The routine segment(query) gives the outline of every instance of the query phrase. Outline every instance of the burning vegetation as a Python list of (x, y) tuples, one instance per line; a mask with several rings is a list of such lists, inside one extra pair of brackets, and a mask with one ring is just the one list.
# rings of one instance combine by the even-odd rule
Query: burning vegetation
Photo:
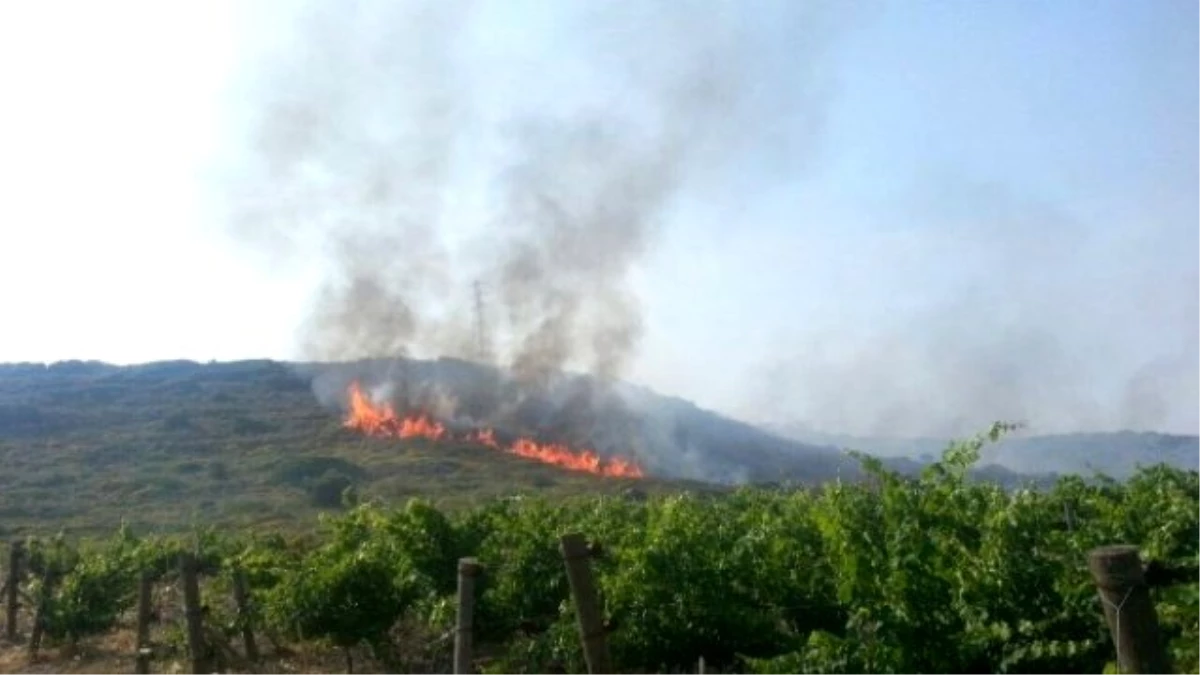
[(564, 444), (540, 443), (524, 436), (506, 445), (496, 439), (494, 430), (489, 428), (473, 430), (463, 435), (455, 436), (442, 424), (423, 413), (399, 415), (389, 403), (375, 404), (364, 392), (358, 382), (352, 382), (348, 389), (349, 409), (343, 426), (373, 437), (406, 438), (422, 438), (436, 442), (451, 441), (478, 445), (570, 470), (611, 477), (642, 478), (644, 474), (641, 468), (633, 461), (617, 457), (603, 459), (591, 449), (575, 450)]

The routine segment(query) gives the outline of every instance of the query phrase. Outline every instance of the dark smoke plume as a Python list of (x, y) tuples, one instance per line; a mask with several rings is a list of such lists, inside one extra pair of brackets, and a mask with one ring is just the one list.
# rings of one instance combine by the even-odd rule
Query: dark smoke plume
[[(289, 37), (248, 83), (248, 149), (231, 182), (233, 230), (242, 238), (294, 261), (313, 261), (329, 268), (300, 341), (301, 357), (325, 360), (408, 356), (492, 357), (526, 384), (544, 388), (564, 368), (584, 369), (608, 383), (622, 376), (644, 330), (641, 307), (627, 280), (656, 241), (665, 213), (681, 192), (697, 185), (759, 127), (770, 132), (770, 115), (748, 112), (752, 34), (734, 6), (684, 2), (546, 4), (534, 18), (549, 21), (547, 34), (530, 37), (554, 51), (530, 55), (489, 37), (487, 8), (468, 2), (320, 3), (300, 14)], [(470, 285), (478, 279), (486, 290), (482, 316), (476, 316)], [(797, 12), (797, 22), (820, 15), (808, 6)]]
[[(775, 132), (782, 118), (803, 120), (811, 132), (823, 119), (813, 63), (834, 34), (832, 5), (783, 3), (771, 7), (779, 44), (786, 32), (794, 85), (814, 99), (808, 110), (758, 86), (763, 80), (761, 7), (683, 0), (550, 3), (520, 7), (464, 1), (332, 2), (309, 6), (291, 21), (271, 21), (288, 36), (257, 63), (245, 85), (245, 149), (230, 165), (231, 223), (235, 236), (284, 262), (321, 269), (324, 276), (298, 343), (301, 359), (321, 361), (376, 359), (362, 369), (331, 371), (316, 378), (313, 387), (323, 402), (340, 405), (349, 376), (363, 379), (373, 395), (405, 407), (429, 410), (451, 423), (484, 424), (512, 432), (539, 431), (559, 440), (637, 455), (659, 455), (681, 449), (670, 428), (646, 429), (615, 386), (635, 358), (646, 321), (630, 279), (658, 242), (666, 215), (683, 196), (694, 198), (716, 188), (727, 161)], [(433, 370), (414, 359), (452, 356), (498, 367), (487, 377), (444, 360)]]
[[(654, 242), (665, 210), (703, 164), (717, 161), (734, 136), (747, 43), (734, 15), (725, 25), (684, 3), (546, 5), (557, 53), (486, 59), (486, 12), (470, 2), (318, 3), (298, 16), (291, 39), (267, 61), (250, 86), (249, 150), (232, 185), (234, 230), (247, 240), (297, 258), (311, 257), (330, 266), (300, 343), (302, 357), (329, 360), (379, 357), (493, 354), (524, 381), (539, 385), (566, 367), (580, 368), (611, 381), (624, 371), (642, 332), (641, 309), (626, 280)], [(478, 278), (487, 290), (485, 345), (480, 343), (469, 285)], [(596, 82), (541, 101), (557, 78)], [(455, 201), (474, 201), (474, 210), (458, 209)]]
[(326, 266), (328, 272), (299, 345), (303, 357), (335, 360), (374, 356), (401, 356), (412, 350), (426, 323), (424, 301), (446, 298), (451, 282), (451, 254), (439, 237), (453, 155), (468, 110), (465, 85), (452, 61), (455, 39), (469, 15), (469, 4), (451, 1), (418, 5), (394, 3), (328, 3), (311, 6), (296, 19), (290, 39), (248, 82), (249, 115), (246, 148), (231, 184), (233, 229), (245, 240), (309, 266)]

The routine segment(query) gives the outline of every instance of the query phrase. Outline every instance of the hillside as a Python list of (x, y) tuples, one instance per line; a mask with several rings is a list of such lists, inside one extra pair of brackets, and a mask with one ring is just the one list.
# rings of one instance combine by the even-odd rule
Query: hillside
[[(296, 364), (296, 371), (311, 381), (319, 399), (329, 408), (338, 407), (350, 382), (407, 382), (407, 398), (420, 401), (422, 409), (443, 409), (442, 418), (487, 419), (489, 424), (518, 427), (547, 434), (549, 439), (595, 448), (606, 454), (633, 455), (653, 476), (726, 484), (771, 481), (785, 481), (810, 484), (857, 475), (858, 465), (835, 447), (797, 441), (700, 408), (687, 401), (623, 383), (607, 389), (587, 375), (561, 374), (532, 391), (497, 369), (465, 361), (445, 358), (436, 360), (362, 361), (344, 364)], [(904, 470), (916, 466), (909, 461), (896, 461), (895, 467)]]
[[(1130, 431), (1070, 434), (1027, 435), (1017, 432), (983, 449), (980, 466), (1023, 474), (1071, 474), (1090, 475), (1098, 473), (1121, 479), (1131, 476), (1139, 465), (1166, 464), (1175, 468), (1196, 470), (1200, 461), (1200, 436)], [(856, 449), (886, 458), (906, 458), (918, 461), (936, 456), (947, 443), (947, 439), (864, 437), (818, 433), (799, 425), (779, 425), (770, 427), (778, 433), (801, 442)]]
[[(142, 529), (173, 529), (195, 523), (233, 523), (266, 526), (307, 525), (323, 506), (335, 508), (339, 488), (351, 482), (362, 496), (398, 500), (420, 496), (449, 507), (486, 497), (535, 490), (552, 495), (585, 492), (621, 493), (631, 488), (631, 482), (572, 473), (482, 448), (363, 437), (341, 427), (339, 411), (319, 405), (305, 373), (291, 366), (266, 360), (229, 363), (166, 362), (124, 367), (91, 362), (0, 365), (0, 536), (46, 527), (107, 531), (122, 518)], [(651, 493), (665, 489), (714, 489), (704, 485), (648, 479), (637, 482), (637, 489)]]
[[(822, 480), (854, 467), (834, 450), (809, 447), (703, 411), (683, 401), (631, 391), (644, 412), (637, 413), (640, 435), (670, 435), (670, 444), (658, 437), (658, 455), (647, 457), (648, 478), (634, 482), (565, 471), (483, 448), (424, 441), (375, 440), (343, 428), (339, 408), (329, 401), (329, 382), (374, 371), (378, 364), (286, 364), (262, 361), (233, 363), (170, 362), (125, 366), (87, 362), (0, 365), (0, 535), (51, 526), (74, 531), (110, 528), (121, 519), (145, 528), (174, 528), (198, 522), (268, 526), (306, 525), (321, 508), (335, 508), (341, 489), (352, 483), (361, 496), (393, 501), (416, 496), (450, 507), (488, 497), (534, 490), (550, 495), (637, 490), (713, 490), (738, 480)], [(476, 365), (442, 361), (406, 364), (428, 378), (477, 377)], [(663, 454), (669, 446), (680, 454)]]
[[(285, 526), (310, 524), (317, 511), (340, 508), (340, 493), (350, 485), (360, 497), (396, 501), (420, 496), (451, 508), (489, 497), (532, 491), (552, 495), (693, 490), (711, 491), (746, 482), (814, 484), (837, 478), (850, 481), (859, 475), (858, 464), (830, 444), (800, 442), (699, 408), (689, 402), (621, 384), (612, 394), (601, 394), (589, 377), (563, 375), (535, 395), (512, 391), (504, 376), (491, 368), (456, 360), (367, 362), (342, 364), (290, 364), (267, 361), (198, 364), (179, 360), (124, 367), (95, 362), (0, 365), (0, 536), (33, 528), (106, 529), (122, 519), (145, 529), (180, 528), (196, 522)], [(467, 419), (499, 401), (513, 400), (504, 422), (544, 438), (634, 457), (647, 473), (644, 480), (614, 479), (567, 471), (472, 444), (368, 438), (341, 425), (347, 383), (391, 381), (398, 379), (422, 396), (456, 403), (455, 419)], [(990, 466), (975, 475), (1010, 485), (1028, 479), (1004, 467)], [(1121, 435), (1100, 435), (1096, 447), (1143, 449)], [(890, 467), (910, 473), (921, 465), (912, 458), (887, 458)], [(923, 450), (935, 455), (940, 445)]]

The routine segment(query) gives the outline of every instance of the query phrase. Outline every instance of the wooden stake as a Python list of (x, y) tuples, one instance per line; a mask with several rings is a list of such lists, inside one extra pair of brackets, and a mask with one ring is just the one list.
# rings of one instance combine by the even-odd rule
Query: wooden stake
[(1104, 613), (1117, 653), (1118, 663), (1122, 673), (1167, 673), (1172, 672), (1159, 636), (1157, 616), (1144, 580), (1142, 566), (1136, 546), (1117, 545), (1097, 548), (1089, 554), (1088, 565), (1100, 595)]
[(152, 596), (152, 582), (149, 570), (143, 570), (139, 580), (139, 589), (137, 619), (137, 640), (136, 673), (145, 674), (150, 672), (151, 651), (150, 646), (150, 627)]
[(19, 540), (13, 540), (10, 547), (8, 570), (5, 584), (6, 598), (6, 619), (5, 634), (9, 642), (15, 642), (17, 635), (17, 621), (19, 605), (19, 591), (20, 569), (23, 547), (23, 543)]
[(198, 584), (196, 559), (190, 554), (185, 553), (181, 556), (180, 567), (183, 589), (184, 609), (187, 626), (187, 634), (191, 659), (192, 673), (209, 673), (207, 654), (203, 633), (203, 621)]
[(246, 657), (251, 663), (258, 663), (259, 656), (252, 625), (249, 598), (245, 575), (243, 569), (235, 569), (233, 580), (234, 584), (233, 591), (239, 617)]
[(566, 567), (569, 582), (576, 609), (579, 632), (589, 673), (612, 673), (609, 657), (606, 634), (597, 592), (593, 581), (590, 564), (593, 551), (581, 534), (573, 533), (560, 537), (560, 548)]
[(453, 672), (457, 675), (471, 672), (473, 637), (473, 618), (475, 579), (482, 569), (475, 558), (461, 558), (458, 563), (457, 592), (457, 617), (455, 634)]
[(43, 574), (40, 592), (37, 602), (30, 639), (28, 647), (31, 661), (36, 659), (39, 651), (45, 627), (45, 614), (47, 610), (47, 601), (54, 590), (54, 586), (58, 581), (48, 568)]

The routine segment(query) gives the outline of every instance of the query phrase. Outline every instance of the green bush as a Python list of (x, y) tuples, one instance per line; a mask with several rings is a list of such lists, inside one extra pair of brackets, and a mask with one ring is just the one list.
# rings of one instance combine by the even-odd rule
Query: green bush
[[(481, 561), (475, 619), (477, 641), (490, 647), (489, 673), (584, 669), (558, 537), (575, 531), (603, 544), (603, 555), (592, 562), (607, 621), (614, 665), (623, 671), (689, 672), (701, 657), (717, 669), (751, 672), (1100, 672), (1111, 668), (1115, 655), (1085, 562), (1089, 549), (1110, 543), (1136, 543), (1145, 559), (1195, 568), (1200, 560), (1200, 474), (1155, 466), (1141, 469), (1129, 482), (1062, 477), (1050, 490), (1008, 489), (966, 479), (984, 444), (1005, 431), (1000, 425), (991, 433), (948, 447), (941, 459), (917, 478), (903, 478), (862, 456), (866, 480), (807, 490), (745, 488), (730, 494), (584, 498), (555, 502), (525, 498), (500, 499), (450, 516), (419, 500), (395, 509), (367, 502), (324, 518), (324, 531), (303, 540), (247, 539), (204, 530), (185, 538), (134, 540), (126, 530), (110, 541), (77, 549), (60, 538), (31, 542), (31, 568), (62, 580), (44, 592), (53, 635), (73, 639), (108, 628), (130, 602), (134, 579), (141, 568), (169, 576), (183, 550), (198, 551), (207, 570), (245, 569), (264, 619), (292, 639), (321, 640), (346, 650), (364, 643), (385, 663), (398, 664), (389, 631), (399, 623), (440, 635), (452, 626), (457, 558), (472, 554)], [(1200, 593), (1194, 582), (1153, 592), (1162, 627), (1177, 669), (1196, 671)], [(326, 503), (342, 503), (349, 476), (329, 470)]]
[(340, 508), (343, 504), (343, 495), (354, 486), (353, 481), (342, 473), (335, 471), (329, 471), (311, 483), (308, 487), (308, 491), (312, 504), (319, 508)]

